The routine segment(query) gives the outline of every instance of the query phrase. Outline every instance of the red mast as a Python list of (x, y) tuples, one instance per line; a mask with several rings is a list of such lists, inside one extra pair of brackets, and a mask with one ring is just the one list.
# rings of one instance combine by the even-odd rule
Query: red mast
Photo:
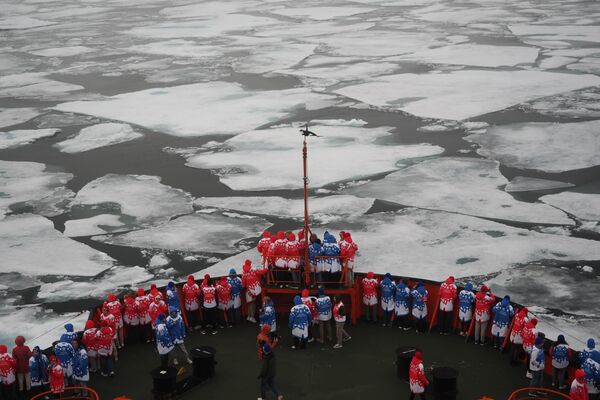
[(302, 150), (303, 164), (303, 174), (304, 196), (304, 226), (303, 230), (306, 243), (304, 254), (305, 272), (305, 282), (306, 286), (310, 286), (310, 279), (309, 246), (310, 242), (309, 233), (309, 224), (308, 201), (308, 181), (309, 183), (307, 172), (307, 136), (319, 136), (308, 130), (308, 124), (306, 124), (304, 129), (299, 130), (304, 137)]

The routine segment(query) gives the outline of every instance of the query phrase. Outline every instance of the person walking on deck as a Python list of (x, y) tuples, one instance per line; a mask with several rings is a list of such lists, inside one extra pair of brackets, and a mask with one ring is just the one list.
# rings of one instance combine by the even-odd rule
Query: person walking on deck
[(453, 320), (452, 316), (454, 309), (454, 303), (457, 297), (457, 288), (455, 284), (455, 280), (453, 276), (449, 276), (440, 286), (439, 295), (439, 320), (438, 327), (440, 334), (448, 335), (452, 330), (452, 326)]
[(262, 325), (259, 334), (257, 335), (257, 339), (258, 359), (262, 361), (263, 350), (262, 352), (263, 345), (267, 344), (271, 346), (271, 349), (275, 349), (278, 344), (279, 340), (278, 336), (273, 337), (271, 334), (271, 329), (270, 325)]
[(268, 344), (264, 344), (262, 349), (263, 353), (262, 358), (262, 365), (261, 370), (258, 376), (260, 380), (260, 396), (257, 400), (262, 400), (266, 399), (267, 390), (272, 391), (278, 400), (282, 400), (285, 398), (280, 393), (275, 383), (276, 367), (276, 363), (275, 356), (270, 345)]
[(186, 348), (184, 342), (186, 335), (186, 328), (180, 312), (177, 308), (171, 307), (169, 310), (169, 315), (166, 320), (167, 328), (171, 337), (174, 347), (174, 351), (178, 352), (174, 356), (173, 361), (174, 365), (179, 365), (178, 356), (181, 356), (182, 364), (184, 361), (192, 365), (192, 361)]
[(345, 331), (344, 327), (346, 320), (346, 311), (343, 303), (339, 295), (335, 295), (334, 300), (333, 314), (335, 322), (336, 330), (336, 337), (337, 341), (333, 348), (335, 349), (339, 349), (343, 347), (342, 343), (351, 339), (351, 336)]
[(156, 319), (156, 346), (160, 359), (160, 367), (164, 369), (168, 368), (172, 351), (174, 348), (173, 340), (166, 324), (165, 316), (163, 314), (159, 314)]
[(330, 341), (332, 340), (332, 329), (331, 325), (332, 309), (332, 305), (331, 298), (325, 294), (324, 288), (322, 286), (318, 288), (318, 297), (316, 301), (315, 307), (317, 312), (317, 318), (319, 329), (319, 338), (316, 340), (320, 343), (324, 343), (325, 339), (325, 333), (327, 336), (327, 340)]
[(273, 338), (277, 336), (277, 332), (276, 313), (275, 306), (272, 300), (269, 296), (265, 296), (263, 299), (262, 307), (259, 311), (259, 324), (261, 327), (267, 325), (270, 327), (270, 334)]
[(411, 393), (409, 399), (412, 400), (418, 395), (422, 400), (426, 400), (425, 393), (425, 387), (430, 384), (424, 373), (424, 368), (422, 360), (422, 352), (417, 351), (414, 355), (411, 361), (409, 369), (409, 380)]

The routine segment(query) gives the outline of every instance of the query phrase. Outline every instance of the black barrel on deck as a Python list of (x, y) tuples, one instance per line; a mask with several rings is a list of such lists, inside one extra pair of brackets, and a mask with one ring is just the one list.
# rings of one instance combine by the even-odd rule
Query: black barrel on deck
[(165, 369), (161, 368), (157, 368), (152, 370), (151, 374), (153, 379), (153, 389), (154, 399), (169, 399), (174, 397), (176, 390), (176, 381), (177, 371), (173, 367), (169, 367)]
[(457, 379), (459, 374), (458, 370), (450, 367), (438, 367), (433, 369), (432, 374), (433, 378), (432, 387), (433, 385), (434, 400), (456, 400), (458, 392), (457, 387)]
[(202, 347), (197, 347), (191, 350), (190, 354), (193, 361), (193, 376), (198, 379), (203, 380), (213, 377), (215, 373), (215, 369), (216, 361), (215, 362), (216, 349), (212, 347), (208, 346), (200, 346)]

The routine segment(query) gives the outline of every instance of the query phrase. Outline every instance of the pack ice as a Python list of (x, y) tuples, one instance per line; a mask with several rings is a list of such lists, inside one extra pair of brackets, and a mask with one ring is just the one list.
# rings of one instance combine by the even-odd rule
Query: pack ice
[(0, 131), (0, 149), (14, 148), (23, 146), (42, 138), (54, 136), (56, 134), (61, 131), (58, 129), (49, 128), (47, 129), (35, 129), (15, 130), (4, 132)]
[(504, 109), (511, 106), (541, 97), (600, 84), (600, 77), (592, 75), (582, 75), (520, 70), (514, 71), (465, 70), (443, 73), (413, 74), (409, 73), (385, 76), (368, 80), (364, 83), (343, 87), (334, 92), (375, 106), (404, 111), (422, 117), (456, 120), (461, 120)]
[(255, 128), (284, 117), (297, 108), (308, 107), (315, 103), (319, 108), (333, 104), (333, 96), (317, 94), (302, 88), (295, 89), (260, 91), (244, 89), (240, 84), (224, 82), (207, 82), (164, 88), (143, 90), (114, 96), (102, 101), (79, 101), (60, 104), (54, 108), (60, 110), (98, 116), (110, 119), (129, 122), (164, 133), (179, 136), (228, 135)]
[(573, 225), (573, 221), (564, 213), (552, 207), (538, 203), (527, 203), (518, 201), (499, 188), (509, 182), (499, 172), (499, 164), (495, 161), (471, 158), (457, 158), (445, 157), (425, 161), (390, 174), (383, 179), (347, 189), (346, 192), (361, 197), (375, 198), (403, 205), (454, 212), (488, 218), (532, 223), (561, 224)]
[[(570, 123), (546, 123), (539, 122), (494, 126), (490, 128), (485, 132), (470, 135), (464, 138), (479, 145), (477, 152), (483, 156), (497, 160), (503, 164), (518, 168), (540, 170), (554, 173), (590, 167), (600, 164), (600, 121), (587, 121)], [(577, 145), (564, 145), (569, 143)]]
[(54, 145), (61, 151), (67, 153), (78, 153), (133, 140), (143, 136), (141, 133), (137, 132), (128, 124), (113, 123), (103, 123), (84, 128), (76, 135)]
[[(210, 169), (219, 175), (221, 182), (235, 190), (297, 189), (302, 187), (301, 166), (301, 155), (302, 137), (298, 132), (299, 125), (285, 125), (268, 129), (245, 132), (188, 158), (187, 164), (193, 167)], [(441, 147), (425, 144), (387, 146), (377, 144), (377, 140), (390, 135), (391, 127), (368, 128), (340, 125), (334, 121), (332, 125), (319, 124), (310, 128), (322, 136), (309, 141), (310, 155), (308, 162), (311, 188), (316, 188), (335, 182), (355, 178), (366, 177), (385, 172), (396, 170), (400, 161), (440, 154), (444, 151)], [(335, 167), (329, 165), (335, 160)]]
[(97, 236), (92, 239), (110, 244), (134, 247), (179, 251), (202, 252), (232, 254), (238, 251), (235, 246), (240, 240), (259, 236), (262, 231), (271, 225), (263, 218), (247, 218), (232, 216), (205, 214), (200, 213), (182, 216), (159, 226), (118, 235), (106, 236)]

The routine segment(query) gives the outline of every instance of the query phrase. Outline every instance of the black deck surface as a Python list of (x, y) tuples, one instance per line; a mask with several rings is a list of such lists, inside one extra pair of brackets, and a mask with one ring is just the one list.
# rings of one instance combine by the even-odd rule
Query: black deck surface
[[(474, 400), (486, 395), (497, 400), (506, 399), (513, 390), (527, 385), (523, 366), (513, 367), (509, 365), (508, 356), (493, 349), (465, 342), (464, 338), (457, 335), (443, 336), (436, 333), (417, 335), (414, 331), (406, 332), (396, 328), (386, 328), (361, 322), (356, 326), (346, 326), (352, 338), (341, 350), (333, 350), (331, 345), (321, 345), (313, 341), (307, 350), (297, 351), (290, 349), (291, 339), (287, 327), (279, 328), (284, 340), (275, 351), (278, 363), (276, 382), (287, 400), (307, 399), (314, 400), (395, 400), (408, 398), (409, 388), (408, 383), (397, 378), (395, 364), (395, 348), (404, 345), (417, 346), (423, 350), (425, 368), (436, 366), (447, 366), (459, 369), (458, 386), (458, 399)], [(217, 358), (216, 377), (202, 383), (182, 395), (181, 399), (256, 399), (259, 395), (257, 375), (260, 369), (255, 343), (258, 326), (250, 323), (222, 330), (216, 335), (202, 335), (196, 331), (189, 336), (186, 344), (189, 349), (202, 344), (217, 348)], [(112, 378), (103, 378), (96, 374), (91, 377), (90, 385), (97, 390), (103, 400), (125, 395), (135, 400), (151, 399), (152, 380), (149, 372), (159, 364), (158, 355), (149, 344), (129, 345), (120, 351), (120, 356), (115, 368), (116, 376)]]

